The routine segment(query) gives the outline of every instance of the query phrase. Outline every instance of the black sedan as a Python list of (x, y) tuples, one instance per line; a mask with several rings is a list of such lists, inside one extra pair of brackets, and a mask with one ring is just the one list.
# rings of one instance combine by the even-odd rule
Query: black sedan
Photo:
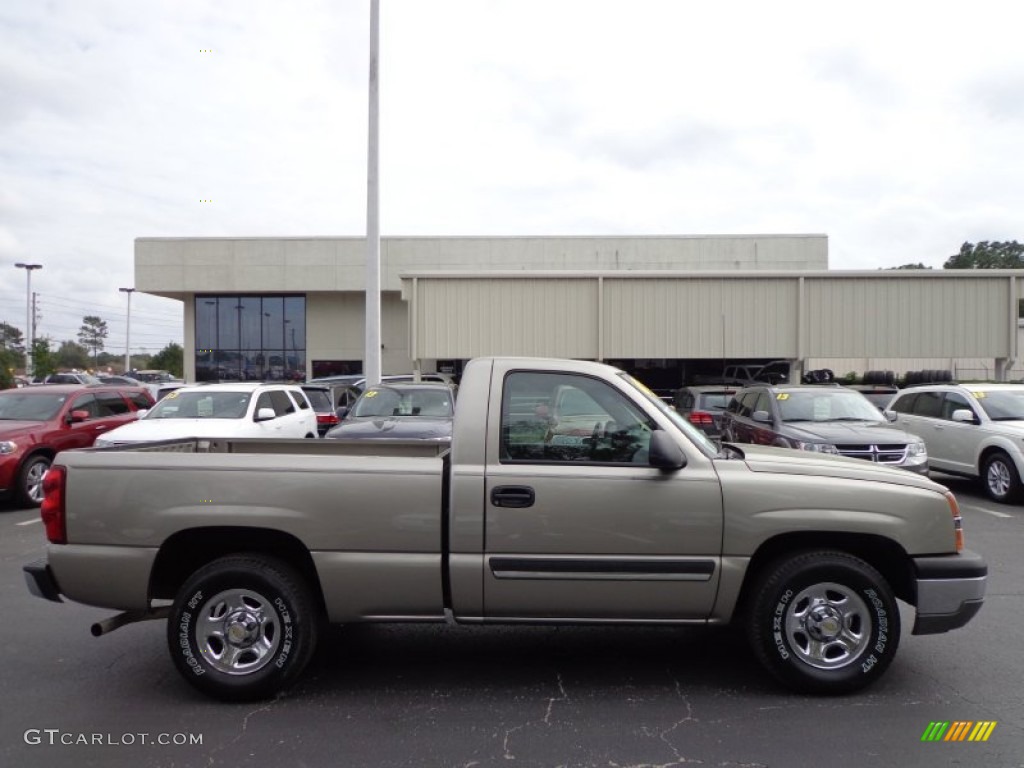
[(421, 440), (443, 443), (451, 442), (454, 408), (454, 391), (449, 385), (441, 383), (421, 382), (384, 384), (367, 389), (348, 411), (340, 408), (341, 422), (324, 436), (330, 439), (362, 440), (366, 439)]

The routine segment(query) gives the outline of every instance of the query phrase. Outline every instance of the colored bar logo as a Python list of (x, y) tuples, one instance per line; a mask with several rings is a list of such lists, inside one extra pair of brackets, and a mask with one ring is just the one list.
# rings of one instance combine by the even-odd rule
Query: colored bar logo
[(921, 738), (921, 742), (935, 742), (939, 741), (956, 742), (970, 741), (975, 742), (984, 742), (988, 740), (997, 725), (997, 721), (941, 721), (929, 723)]

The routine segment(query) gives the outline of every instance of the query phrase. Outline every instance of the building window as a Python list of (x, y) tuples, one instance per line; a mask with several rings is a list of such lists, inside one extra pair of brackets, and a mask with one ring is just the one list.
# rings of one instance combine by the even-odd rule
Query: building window
[(306, 317), (304, 296), (218, 296), (200, 295), (195, 297), (195, 365), (197, 381), (273, 380), (278, 381), (301, 381), (305, 379), (306, 361)]

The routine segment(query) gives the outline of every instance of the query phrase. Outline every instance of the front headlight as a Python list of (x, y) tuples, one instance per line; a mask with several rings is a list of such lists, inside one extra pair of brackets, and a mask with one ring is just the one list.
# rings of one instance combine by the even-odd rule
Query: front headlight
[(813, 452), (832, 454), (839, 454), (838, 450), (835, 445), (832, 444), (795, 441), (795, 447), (802, 450)]
[(7, 455), (13, 453), (17, 450), (17, 444), (12, 441), (0, 441), (0, 455)]
[(97, 448), (101, 448), (108, 447), (113, 444), (111, 441), (106, 440), (103, 438), (97, 438), (94, 442), (93, 447)]
[(907, 447), (906, 464), (921, 464), (926, 463), (928, 458), (926, 447), (923, 441), (910, 442)]

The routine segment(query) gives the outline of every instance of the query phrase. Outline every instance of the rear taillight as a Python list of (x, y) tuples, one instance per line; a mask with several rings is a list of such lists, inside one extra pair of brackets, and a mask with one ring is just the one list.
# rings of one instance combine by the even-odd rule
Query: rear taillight
[(44, 476), (42, 484), (44, 495), (40, 510), (48, 541), (55, 544), (66, 544), (65, 485), (66, 469), (60, 466), (49, 468)]
[(962, 518), (957, 500), (951, 492), (947, 491), (945, 495), (951, 511), (953, 519), (955, 542), (957, 552), (963, 551), (964, 546), (964, 535), (962, 523)]
[(318, 424), (323, 424), (336, 425), (340, 422), (336, 414), (317, 414), (317, 420)]
[(713, 416), (709, 413), (700, 411), (692, 411), (688, 417), (690, 422), (697, 426), (710, 426), (714, 424)]

